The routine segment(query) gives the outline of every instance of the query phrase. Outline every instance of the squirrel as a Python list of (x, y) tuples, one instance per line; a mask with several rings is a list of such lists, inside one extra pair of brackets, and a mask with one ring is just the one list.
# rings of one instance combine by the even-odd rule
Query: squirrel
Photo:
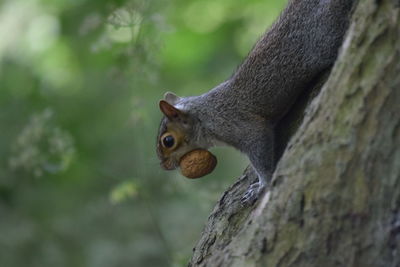
[(254, 170), (258, 177), (258, 181), (252, 184), (241, 200), (244, 204), (253, 204), (265, 189), (272, 176), (277, 162), (275, 148), (276, 126), (290, 109), (303, 90), (307, 90), (310, 83), (333, 66), (348, 27), (354, 0), (289, 0), (288, 4), (276, 21), (260, 39), (231, 77), (206, 93), (199, 96), (179, 97), (169, 91), (159, 103), (159, 107), (164, 116), (161, 121), (157, 139), (157, 153), (163, 168), (167, 170), (176, 169), (179, 165), (179, 159), (188, 152), (198, 148), (205, 149), (219, 145), (230, 145), (247, 155)]

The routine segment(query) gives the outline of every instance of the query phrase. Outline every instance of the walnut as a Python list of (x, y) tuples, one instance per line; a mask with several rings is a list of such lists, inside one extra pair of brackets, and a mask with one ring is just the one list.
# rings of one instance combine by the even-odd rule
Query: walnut
[(201, 149), (196, 149), (185, 154), (180, 160), (180, 167), (182, 175), (188, 178), (199, 178), (208, 174), (213, 171), (217, 164), (217, 160), (215, 156), (207, 150)]

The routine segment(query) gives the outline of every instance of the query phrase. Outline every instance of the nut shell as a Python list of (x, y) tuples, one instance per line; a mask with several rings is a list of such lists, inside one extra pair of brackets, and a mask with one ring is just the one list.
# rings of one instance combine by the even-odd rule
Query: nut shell
[(213, 171), (217, 164), (217, 160), (215, 156), (207, 150), (201, 149), (197, 149), (187, 153), (181, 158), (180, 163), (181, 174), (188, 178), (199, 178), (205, 176)]

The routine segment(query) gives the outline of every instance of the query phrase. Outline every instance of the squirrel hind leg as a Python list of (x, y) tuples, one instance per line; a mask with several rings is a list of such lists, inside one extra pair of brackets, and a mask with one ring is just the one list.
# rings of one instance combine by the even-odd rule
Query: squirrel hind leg
[(274, 134), (272, 129), (267, 129), (258, 139), (257, 137), (258, 142), (250, 147), (248, 155), (251, 163), (254, 170), (258, 177), (258, 181), (252, 184), (242, 198), (241, 201), (243, 205), (253, 205), (260, 197), (264, 192), (272, 177), (275, 165), (274, 156)]

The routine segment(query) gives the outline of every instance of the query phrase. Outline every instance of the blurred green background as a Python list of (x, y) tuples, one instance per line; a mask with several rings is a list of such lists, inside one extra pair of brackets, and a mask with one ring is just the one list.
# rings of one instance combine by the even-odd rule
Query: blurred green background
[(237, 178), (248, 163), (247, 159), (230, 148), (213, 149), (220, 161), (215, 172), (203, 179), (191, 180), (183, 178), (178, 171), (168, 172), (161, 170), (155, 152), (156, 133), (161, 115), (158, 109), (158, 101), (166, 90), (185, 96), (204, 93), (230, 76), (258, 38), (277, 16), (285, 4), (284, 0), (108, 0), (1, 0), (0, 8), (0, 267), (24, 266), (35, 267), (55, 266), (94, 267), (131, 266), (185, 266), (209, 214), (223, 192)]

